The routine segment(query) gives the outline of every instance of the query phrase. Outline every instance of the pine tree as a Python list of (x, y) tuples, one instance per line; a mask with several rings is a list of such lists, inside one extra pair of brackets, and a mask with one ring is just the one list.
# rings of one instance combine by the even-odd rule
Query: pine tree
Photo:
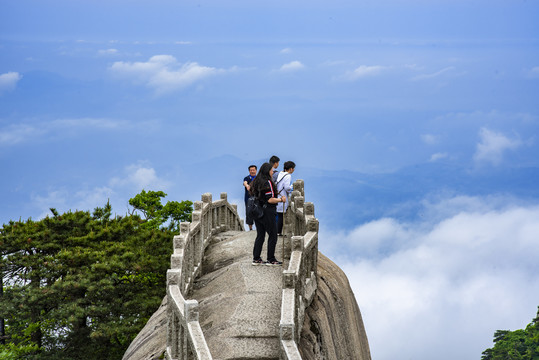
[(513, 331), (505, 330), (497, 330), (494, 335), (494, 347), (484, 350), (481, 360), (539, 360), (539, 305), (537, 315), (531, 323), (527, 325), (525, 329), (521, 329)]
[(5, 319), (7, 340), (5, 345), (0, 345), (1, 358), (64, 359), (119, 359), (129, 344), (160, 304), (165, 294), (166, 274), (172, 249), (171, 240), (174, 234), (167, 228), (161, 229), (146, 225), (148, 221), (135, 214), (122, 217), (111, 217), (111, 207), (108, 202), (103, 208), (97, 208), (91, 213), (87, 211), (68, 212), (61, 214), (51, 208), (52, 215), (41, 220), (11, 221), (0, 229), (1, 260), (0, 267), (4, 281), (4, 291), (0, 301), (0, 318)]
[(160, 200), (168, 195), (162, 191), (145, 191), (144, 189), (138, 194), (129, 200), (129, 204), (136, 210), (140, 211), (144, 216), (146, 221), (144, 226), (151, 228), (159, 228), (168, 221), (168, 229), (172, 231), (179, 231), (179, 226), (180, 222), (191, 221), (191, 215), (193, 208), (193, 204), (191, 201), (187, 200), (181, 202), (173, 201), (169, 201), (163, 206)]

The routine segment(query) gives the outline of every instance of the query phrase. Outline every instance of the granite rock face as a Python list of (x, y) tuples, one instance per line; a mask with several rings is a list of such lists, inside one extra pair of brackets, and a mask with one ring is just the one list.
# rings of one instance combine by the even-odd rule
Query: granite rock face
[(360, 310), (345, 274), (335, 263), (319, 252), (317, 272), (318, 290), (310, 306), (306, 309), (304, 322), (301, 334), (301, 338), (298, 346), (303, 360), (333, 360), (346, 359), (371, 360), (369, 345)]
[(145, 326), (132, 342), (123, 356), (122, 360), (152, 360), (163, 359), (162, 356), (166, 348), (167, 330), (167, 297), (165, 296), (158, 310), (154, 313)]
[[(245, 256), (240, 249), (252, 247), (252, 239), (248, 239), (249, 231), (239, 236), (222, 237), (213, 242), (206, 251), (203, 275), (197, 282), (193, 295), (200, 303), (200, 321), (208, 340), (208, 344), (215, 359), (233, 359), (238, 357), (232, 350), (242, 348), (243, 359), (279, 359), (276, 350), (278, 346), (279, 300), (277, 297), (277, 315), (273, 309), (266, 314), (266, 310), (254, 304), (264, 303), (268, 306), (274, 307), (274, 301), (267, 301), (268, 292), (279, 294), (281, 268), (259, 268), (250, 266), (250, 250)], [(345, 274), (340, 268), (319, 252), (318, 267), (318, 290), (311, 305), (306, 311), (299, 347), (303, 360), (370, 360), (370, 350), (360, 311)], [(166, 299), (132, 343), (124, 355), (123, 360), (151, 360), (160, 358), (166, 347)], [(252, 267), (260, 272), (260, 278), (267, 277), (271, 283), (276, 282), (278, 286), (267, 287), (262, 284), (257, 285), (253, 282)], [(271, 325), (271, 329), (262, 327), (259, 334), (249, 334), (250, 328), (260, 325), (251, 322), (264, 317), (263, 323)], [(261, 291), (266, 291), (262, 301), (256, 298)], [(244, 352), (245, 348), (258, 349), (253, 351)]]

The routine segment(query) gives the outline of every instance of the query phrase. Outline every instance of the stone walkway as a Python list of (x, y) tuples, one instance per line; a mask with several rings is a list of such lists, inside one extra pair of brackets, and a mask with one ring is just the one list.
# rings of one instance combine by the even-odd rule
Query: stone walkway
[[(218, 235), (207, 249), (204, 261), (203, 274), (196, 283), (193, 293), (189, 298), (198, 300), (200, 305), (200, 322), (212, 355), (214, 359), (279, 359), (279, 327), (281, 307), (282, 266), (252, 266), (252, 252), (256, 231), (228, 232)], [(282, 240), (279, 239), (276, 253), (277, 257), (280, 261)], [(266, 259), (266, 246), (263, 247), (262, 258)]]

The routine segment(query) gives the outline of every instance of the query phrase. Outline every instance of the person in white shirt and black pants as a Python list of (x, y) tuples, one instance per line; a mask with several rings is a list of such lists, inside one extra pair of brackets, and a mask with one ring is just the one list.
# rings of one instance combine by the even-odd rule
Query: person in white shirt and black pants
[(291, 179), (291, 175), (295, 169), (295, 163), (291, 161), (284, 162), (284, 171), (282, 171), (278, 174), (276, 183), (278, 196), (285, 196), (287, 200), (283, 203), (277, 203), (277, 229), (278, 235), (282, 235), (284, 215), (288, 206), (288, 199), (293, 189)]

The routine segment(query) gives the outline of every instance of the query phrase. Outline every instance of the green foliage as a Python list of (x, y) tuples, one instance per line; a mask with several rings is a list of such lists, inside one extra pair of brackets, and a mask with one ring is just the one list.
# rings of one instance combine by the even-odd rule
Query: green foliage
[(5, 345), (0, 345), (0, 359), (5, 360), (18, 360), (28, 358), (33, 354), (34, 354), (39, 350), (37, 345), (25, 345), (21, 343), (16, 344), (14, 343), (8, 343)]
[(528, 324), (524, 330), (521, 329), (513, 331), (505, 330), (497, 330), (494, 335), (494, 347), (485, 350), (482, 354), (482, 360), (539, 360), (539, 306), (536, 318), (529, 324)]
[(193, 203), (187, 200), (182, 202), (174, 201), (169, 201), (163, 206), (160, 200), (168, 195), (162, 191), (145, 191), (144, 189), (138, 194), (129, 200), (129, 204), (136, 210), (140, 211), (144, 216), (146, 221), (142, 226), (149, 228), (158, 229), (169, 220), (167, 228), (169, 230), (178, 232), (180, 222), (191, 221), (191, 215), (193, 208)]
[[(112, 208), (108, 203), (102, 208), (96, 208), (93, 213), (81, 211), (60, 214), (55, 209), (51, 209), (52, 216), (36, 221), (11, 221), (0, 229), (0, 272), (4, 280), (4, 290), (0, 300), (0, 317), (5, 319), (7, 340), (5, 345), (0, 345), (0, 359), (120, 359), (132, 340), (159, 306), (165, 294), (166, 276), (172, 250), (171, 241), (174, 233), (167, 228), (144, 226), (147, 222), (136, 215), (111, 217)], [(176, 220), (167, 208), (168, 203), (164, 207), (148, 209), (148, 214), (164, 213)]]

